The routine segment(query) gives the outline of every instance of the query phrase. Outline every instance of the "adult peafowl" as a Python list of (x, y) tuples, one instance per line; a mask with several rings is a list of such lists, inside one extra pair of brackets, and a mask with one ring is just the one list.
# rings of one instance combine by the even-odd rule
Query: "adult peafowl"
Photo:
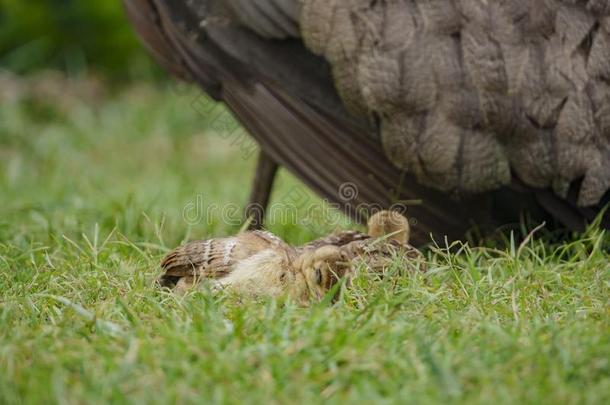
[[(284, 166), (322, 196), (340, 205), (353, 215), (366, 215), (359, 207), (372, 206), (385, 208), (397, 203), (407, 205), (407, 215), (418, 220), (411, 230), (414, 245), (430, 241), (430, 233), (437, 238), (460, 239), (474, 225), (484, 230), (519, 221), (525, 213), (532, 219), (579, 231), (598, 216), (610, 197), (610, 0), (123, 0), (133, 25), (156, 60), (176, 76), (197, 83), (209, 96), (222, 101), (262, 147), (250, 203), (266, 205), (277, 166)], [(347, 183), (358, 191), (347, 198), (338, 190)], [(603, 227), (610, 227), (608, 214), (602, 220)], [(254, 224), (260, 226), (262, 218), (259, 212)]]

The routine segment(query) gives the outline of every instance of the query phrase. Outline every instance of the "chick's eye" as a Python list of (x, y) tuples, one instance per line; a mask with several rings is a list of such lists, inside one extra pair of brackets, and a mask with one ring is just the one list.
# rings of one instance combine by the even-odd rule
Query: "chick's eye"
[(319, 285), (323, 284), (322, 283), (322, 273), (320, 268), (316, 268), (315, 271), (316, 283)]

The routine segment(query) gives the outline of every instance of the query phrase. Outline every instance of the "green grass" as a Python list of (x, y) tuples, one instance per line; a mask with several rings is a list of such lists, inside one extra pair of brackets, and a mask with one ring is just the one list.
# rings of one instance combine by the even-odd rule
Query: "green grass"
[[(241, 208), (246, 199), (255, 158), (246, 159), (234, 139), (212, 129), (215, 122), (190, 108), (196, 92), (138, 86), (98, 98), (80, 94), (68, 86), (55, 95), (42, 97), (32, 90), (17, 90), (18, 97), (2, 99), (0, 113), (0, 403), (289, 403), (306, 402), (405, 403), (610, 403), (610, 237), (594, 227), (560, 245), (540, 233), (523, 243), (507, 241), (491, 249), (456, 245), (449, 249), (431, 246), (427, 251), (430, 269), (427, 274), (405, 274), (394, 267), (382, 278), (362, 273), (335, 306), (319, 305), (307, 309), (275, 301), (253, 302), (196, 291), (181, 299), (155, 288), (159, 260), (166, 251), (185, 240), (230, 234), (241, 228), (239, 219), (227, 223), (218, 212), (198, 222), (183, 210), (202, 196), (204, 206), (232, 203)], [(300, 243), (329, 230), (319, 223), (313, 227), (275, 221), (270, 228), (291, 243)], [(305, 190), (293, 177), (283, 172), (273, 198), (279, 205), (294, 189)]]
[(115, 80), (158, 76), (158, 72), (136, 37), (134, 29), (130, 25), (121, 1), (37, 0), (0, 0), (0, 67), (21, 73), (37, 71), (43, 69), (56, 68), (72, 74), (83, 74), (89, 70), (100, 72)]

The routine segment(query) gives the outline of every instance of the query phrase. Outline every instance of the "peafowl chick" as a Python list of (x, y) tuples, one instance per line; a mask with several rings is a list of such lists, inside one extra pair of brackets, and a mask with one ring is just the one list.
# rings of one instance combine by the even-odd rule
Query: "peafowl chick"
[(230, 237), (191, 242), (174, 250), (165, 257), (161, 264), (164, 273), (159, 280), (161, 285), (172, 289), (179, 294), (183, 294), (204, 279), (210, 279), (215, 290), (225, 288), (242, 295), (276, 297), (287, 295), (303, 305), (322, 298), (340, 279), (353, 274), (358, 262), (362, 262), (373, 271), (382, 271), (398, 253), (410, 259), (421, 259), (419, 251), (409, 245), (409, 223), (405, 217), (395, 212), (382, 211), (370, 217), (367, 234), (355, 231), (343, 231), (311, 242), (300, 247), (292, 247), (273, 234), (265, 231), (246, 232)]

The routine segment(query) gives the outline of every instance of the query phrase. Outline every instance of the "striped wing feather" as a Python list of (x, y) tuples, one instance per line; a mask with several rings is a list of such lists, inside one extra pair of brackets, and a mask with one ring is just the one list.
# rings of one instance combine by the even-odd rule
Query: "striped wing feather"
[(255, 231), (240, 234), (234, 237), (221, 238), (196, 241), (191, 242), (177, 248), (166, 256), (161, 263), (161, 267), (165, 271), (160, 280), (162, 286), (172, 287), (183, 277), (207, 278), (216, 279), (221, 278), (231, 273), (237, 263), (263, 250), (271, 248), (283, 250), (290, 254), (293, 249), (271, 233), (262, 231)]

